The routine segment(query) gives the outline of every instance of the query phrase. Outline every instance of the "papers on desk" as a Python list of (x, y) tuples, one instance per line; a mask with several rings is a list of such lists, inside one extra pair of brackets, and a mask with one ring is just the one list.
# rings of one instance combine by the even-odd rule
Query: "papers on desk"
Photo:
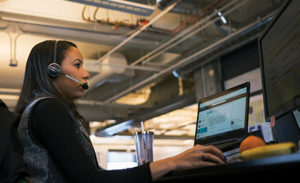
[(267, 143), (271, 141), (274, 141), (272, 130), (270, 126), (270, 123), (268, 122), (264, 122), (262, 123), (257, 125), (253, 125), (248, 127), (248, 132), (252, 132), (254, 131), (261, 130), (263, 137), (265, 142)]

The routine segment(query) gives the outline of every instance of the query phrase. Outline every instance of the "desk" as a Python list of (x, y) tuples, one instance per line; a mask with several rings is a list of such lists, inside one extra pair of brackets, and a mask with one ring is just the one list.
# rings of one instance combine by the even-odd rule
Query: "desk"
[(263, 179), (266, 180), (275, 180), (279, 181), (284, 180), (297, 182), (300, 178), (300, 156), (299, 152), (294, 154), (286, 155), (260, 159), (251, 161), (243, 162), (239, 162), (235, 163), (209, 167), (201, 168), (190, 170), (173, 172), (168, 174), (155, 182), (163, 183), (168, 182), (172, 183), (177, 182), (197, 182), (210, 181), (208, 182), (216, 181), (220, 181), (241, 182), (258, 181)]

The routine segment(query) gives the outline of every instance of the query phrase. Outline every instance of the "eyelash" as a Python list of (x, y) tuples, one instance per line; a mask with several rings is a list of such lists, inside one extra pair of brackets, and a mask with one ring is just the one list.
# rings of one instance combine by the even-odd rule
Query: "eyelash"
[(73, 65), (77, 68), (80, 68), (80, 65), (82, 64), (78, 63)]

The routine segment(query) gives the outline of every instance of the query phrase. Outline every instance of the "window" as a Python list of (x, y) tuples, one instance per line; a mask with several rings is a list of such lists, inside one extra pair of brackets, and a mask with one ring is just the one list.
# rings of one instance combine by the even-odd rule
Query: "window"
[(110, 170), (122, 169), (129, 168), (137, 166), (136, 157), (135, 151), (132, 151), (128, 152), (125, 150), (109, 150), (108, 154), (107, 169)]

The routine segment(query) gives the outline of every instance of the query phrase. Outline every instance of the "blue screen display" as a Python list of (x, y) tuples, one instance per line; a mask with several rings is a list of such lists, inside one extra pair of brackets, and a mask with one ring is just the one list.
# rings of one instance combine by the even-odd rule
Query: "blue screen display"
[(196, 139), (203, 139), (209, 137), (218, 135), (222, 135), (223, 133), (239, 129), (243, 129), (245, 124), (245, 117), (247, 101), (246, 95), (247, 93), (247, 88), (243, 88), (241, 89), (227, 94), (199, 104), (199, 111), (197, 125)]

